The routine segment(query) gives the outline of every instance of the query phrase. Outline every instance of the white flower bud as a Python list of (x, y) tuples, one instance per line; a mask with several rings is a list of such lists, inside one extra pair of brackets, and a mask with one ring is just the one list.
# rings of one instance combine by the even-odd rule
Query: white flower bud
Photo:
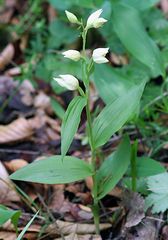
[(103, 24), (107, 22), (107, 20), (103, 18), (98, 18), (97, 21), (94, 22), (93, 26), (94, 28), (98, 28), (102, 26)]
[(81, 57), (81, 55), (79, 51), (75, 50), (69, 50), (62, 53), (66, 59), (67, 58), (68, 58), (74, 61), (79, 61)]
[(68, 19), (71, 23), (79, 23), (77, 17), (72, 13), (66, 10), (65, 12)]
[(99, 64), (108, 62), (108, 59), (106, 58), (105, 57), (109, 50), (109, 48), (98, 48), (94, 50), (92, 56), (93, 57), (93, 61)]
[(102, 26), (107, 20), (103, 18), (99, 18), (103, 10), (101, 9), (100, 9), (96, 11), (90, 15), (87, 21), (86, 29), (93, 28), (97, 28)]
[(59, 75), (59, 78), (54, 78), (54, 79), (59, 85), (72, 91), (78, 89), (79, 85), (78, 79), (74, 77), (75, 76), (68, 74), (64, 74), (66, 75)]

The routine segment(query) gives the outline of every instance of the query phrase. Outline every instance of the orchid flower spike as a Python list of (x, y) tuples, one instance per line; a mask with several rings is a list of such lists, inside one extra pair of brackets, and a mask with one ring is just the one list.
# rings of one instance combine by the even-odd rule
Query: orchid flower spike
[(102, 26), (106, 21), (107, 23), (107, 20), (103, 18), (100, 18), (100, 16), (103, 11), (104, 10), (100, 9), (96, 11), (90, 15), (87, 21), (86, 29), (93, 28), (98, 28)]
[(74, 77), (75, 76), (68, 74), (64, 74), (66, 75), (59, 75), (59, 78), (54, 78), (56, 77), (52, 78), (61, 86), (67, 88), (67, 89), (72, 91), (78, 89), (79, 87), (79, 83), (78, 79)]
[(66, 59), (67, 58), (68, 58), (74, 61), (79, 61), (81, 57), (81, 55), (79, 51), (75, 50), (69, 50), (62, 53)]
[(109, 50), (109, 48), (98, 48), (94, 50), (92, 55), (93, 59), (93, 61), (99, 64), (108, 62), (108, 59), (105, 57)]
[(76, 24), (74, 23), (78, 24), (79, 22), (76, 16), (72, 13), (66, 10), (65, 12), (67, 17), (69, 21), (70, 22)]

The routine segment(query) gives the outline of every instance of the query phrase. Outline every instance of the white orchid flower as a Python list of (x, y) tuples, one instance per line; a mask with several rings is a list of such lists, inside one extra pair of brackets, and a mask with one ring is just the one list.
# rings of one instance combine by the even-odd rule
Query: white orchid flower
[(96, 11), (90, 15), (87, 21), (86, 29), (93, 28), (98, 28), (102, 26), (106, 21), (107, 23), (107, 20), (103, 18), (99, 18), (103, 10), (101, 9), (100, 9)]
[(75, 76), (68, 74), (64, 74), (66, 75), (59, 75), (59, 78), (55, 78), (54, 76), (54, 80), (61, 86), (67, 88), (67, 89), (72, 91), (78, 89), (79, 87), (79, 83), (78, 79), (74, 77)]
[(68, 58), (74, 61), (79, 61), (81, 57), (81, 55), (79, 51), (75, 50), (69, 50), (62, 53), (66, 59), (67, 58)]
[(92, 56), (93, 57), (93, 61), (99, 64), (108, 62), (108, 59), (106, 58), (105, 57), (109, 50), (109, 48), (98, 48), (94, 50)]
[(79, 22), (76, 16), (72, 13), (66, 10), (65, 11), (66, 15), (69, 21), (70, 22), (76, 24), (74, 23), (78, 24)]

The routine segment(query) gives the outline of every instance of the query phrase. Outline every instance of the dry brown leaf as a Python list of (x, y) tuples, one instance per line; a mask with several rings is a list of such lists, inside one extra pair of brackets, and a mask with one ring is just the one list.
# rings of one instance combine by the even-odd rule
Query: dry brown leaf
[(16, 4), (16, 0), (5, 0), (3, 4), (0, 4), (0, 23), (4, 23), (2, 24), (6, 23), (5, 24), (9, 22), (13, 14), (15, 9), (14, 8)]
[[(14, 226), (11, 222), (12, 221), (7, 221), (6, 223), (1, 226), (1, 229), (5, 231), (15, 231)], [(33, 224), (29, 227), (28, 232), (36, 233), (40, 232), (41, 228), (41, 225), (37, 224)], [(26, 226), (20, 226), (22, 227), (18, 227), (18, 231), (22, 231), (25, 227)]]
[(115, 189), (111, 189), (113, 190), (109, 192), (108, 195), (113, 196), (119, 198), (121, 198), (122, 193), (122, 189), (118, 187), (113, 188)]
[(36, 91), (35, 90), (32, 84), (29, 80), (24, 80), (22, 84), (20, 85), (19, 89), (20, 95), (21, 93), (22, 98), (21, 98), (23, 103), (28, 106), (29, 106), (33, 105), (34, 99), (32, 94)]
[[(102, 239), (101, 236), (96, 235), (92, 235), (88, 234), (81, 236), (83, 235), (78, 235), (73, 233), (69, 235), (64, 237), (65, 240), (101, 240)], [(62, 240), (62, 238), (55, 238), (57, 239), (53, 239), (56, 240)]]
[(3, 11), (4, 12), (0, 14), (0, 23), (3, 24), (7, 24), (10, 20), (13, 13), (13, 9), (5, 9), (7, 10)]
[(0, 231), (0, 239), (3, 240), (16, 240), (17, 236), (16, 237), (16, 233), (12, 232), (2, 231)]
[(18, 141), (25, 139), (29, 137), (33, 134), (33, 130), (28, 120), (27, 120), (23, 118), (18, 118), (18, 119), (9, 124), (4, 126), (2, 125), (0, 125), (0, 143), (2, 144), (11, 142)]
[(165, 225), (162, 230), (162, 236), (163, 240), (167, 240), (168, 238), (168, 225)]
[(145, 206), (144, 207), (145, 203), (144, 199), (139, 193), (126, 191), (123, 194), (123, 198), (122, 203), (125, 207), (128, 212), (126, 220), (125, 227), (129, 228), (135, 226), (139, 224), (145, 216), (144, 210)]
[(59, 122), (47, 116), (46, 117), (46, 123), (50, 125), (50, 127), (58, 132), (62, 131), (61, 130), (61, 128)]
[(21, 68), (19, 67), (15, 67), (10, 69), (6, 71), (5, 70), (5, 75), (9, 76), (10, 77), (16, 76), (21, 74)]
[(1, 161), (0, 162), (0, 204), (5, 204), (12, 201), (20, 201), (20, 199), (18, 195), (14, 189), (14, 186), (12, 182), (9, 178), (9, 176), (6, 170)]
[(3, 70), (5, 66), (9, 64), (13, 58), (15, 53), (15, 50), (13, 44), (8, 44), (2, 52), (1, 51), (0, 58), (0, 70)]
[[(95, 225), (93, 224), (87, 224), (75, 223), (67, 222), (59, 220), (57, 220), (56, 223), (61, 233), (66, 234), (64, 235), (73, 233), (80, 234), (90, 234), (95, 233)], [(111, 227), (111, 224), (107, 223), (101, 223), (100, 226), (100, 230), (104, 230), (107, 229)], [(57, 234), (57, 230), (55, 228), (55, 224), (51, 224), (47, 229), (47, 233), (48, 232), (52, 231), (53, 233), (56, 232)]]
[(35, 97), (34, 101), (34, 105), (36, 108), (47, 109), (51, 107), (50, 100), (50, 99), (45, 93), (41, 92)]
[(145, 219), (142, 224), (140, 224), (133, 229), (135, 230), (130, 229), (130, 232), (127, 232), (127, 234), (125, 238), (123, 239), (132, 240), (156, 240), (160, 239), (158, 235), (158, 232), (155, 222), (156, 221), (150, 220)]
[(86, 181), (86, 184), (87, 188), (91, 190), (93, 186), (93, 182), (92, 177), (87, 177), (85, 181)]
[(48, 127), (46, 129), (46, 133), (49, 138), (49, 139), (54, 140), (56, 140), (60, 139), (60, 135), (55, 131), (52, 129)]
[(23, 167), (27, 165), (28, 164), (27, 161), (26, 161), (22, 159), (13, 159), (13, 160), (8, 162), (4, 162), (5, 167), (9, 170), (9, 171), (14, 172)]
[(26, 232), (24, 235), (24, 239), (33, 240), (37, 240), (38, 238), (38, 234), (33, 232)]
[(56, 210), (60, 210), (61, 206), (62, 207), (64, 200), (64, 191), (65, 185), (61, 184), (57, 184), (59, 185), (53, 185), (53, 191), (51, 203), (50, 202), (49, 208), (50, 208), (55, 211)]

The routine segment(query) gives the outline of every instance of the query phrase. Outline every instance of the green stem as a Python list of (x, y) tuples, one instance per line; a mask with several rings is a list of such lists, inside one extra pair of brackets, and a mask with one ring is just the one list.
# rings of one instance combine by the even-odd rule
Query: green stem
[(96, 171), (96, 151), (94, 143), (93, 135), (92, 130), (92, 122), (90, 110), (90, 96), (89, 81), (89, 77), (91, 68), (89, 64), (89, 70), (86, 58), (86, 44), (87, 28), (86, 30), (83, 26), (82, 40), (83, 38), (83, 59), (82, 63), (83, 75), (83, 80), (86, 90), (85, 94), (87, 99), (86, 110), (87, 121), (88, 133), (89, 142), (91, 150), (92, 156), (92, 164), (94, 173), (92, 177), (93, 183), (92, 195), (93, 199), (93, 203), (92, 210), (94, 218), (95, 227), (96, 229), (96, 233), (98, 234), (100, 233), (99, 226), (99, 203), (97, 197), (97, 190)]
[(137, 140), (136, 140), (133, 145), (132, 147), (131, 158), (131, 169), (132, 185), (132, 191), (136, 192), (137, 185), (136, 181), (137, 175), (136, 163), (137, 153), (137, 148), (138, 144)]
[(92, 211), (94, 216), (94, 222), (96, 230), (96, 234), (100, 235), (98, 234), (100, 234), (99, 223), (99, 205), (98, 201), (94, 199), (94, 203), (92, 207)]

